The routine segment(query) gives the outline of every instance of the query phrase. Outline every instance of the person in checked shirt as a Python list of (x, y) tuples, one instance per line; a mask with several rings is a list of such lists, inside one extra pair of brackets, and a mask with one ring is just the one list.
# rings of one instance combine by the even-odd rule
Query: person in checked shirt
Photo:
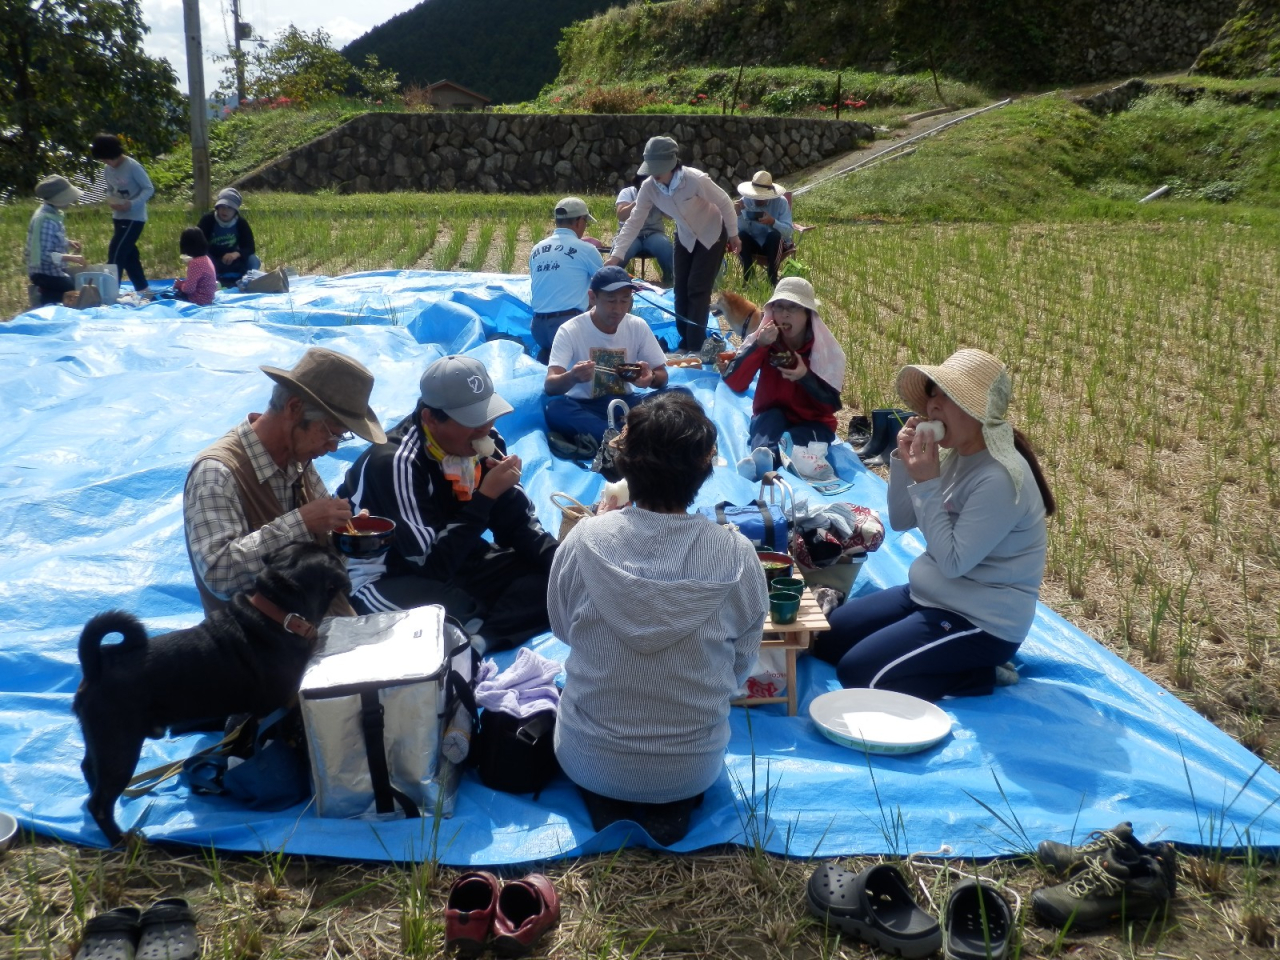
[[(355, 434), (372, 443), (383, 443), (387, 438), (368, 402), (375, 379), (368, 369), (352, 358), (325, 348), (310, 348), (291, 370), (262, 365), (261, 369), (276, 383), (266, 413), (252, 414), (196, 457), (185, 484), (183, 507), (186, 542), (197, 587), (207, 615), (223, 607), (232, 594), (250, 587), (271, 553), (286, 544), (310, 540), (329, 547), (331, 531), (344, 525), (353, 515), (347, 500), (331, 497), (311, 463), (315, 458), (336, 451), (338, 444)], [(345, 596), (339, 596), (328, 612), (332, 615), (354, 614)]]

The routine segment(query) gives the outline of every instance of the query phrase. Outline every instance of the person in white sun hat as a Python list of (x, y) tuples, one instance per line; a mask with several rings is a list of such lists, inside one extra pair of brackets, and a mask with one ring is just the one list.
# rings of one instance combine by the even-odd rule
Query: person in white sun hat
[(815, 638), (814, 655), (834, 665), (843, 687), (887, 689), (933, 701), (947, 696), (986, 695), (996, 686), (1017, 683), (1018, 673), (1010, 661), (1032, 626), (1046, 557), (1046, 517), (1055, 511), (1055, 500), (1027, 439), (1006, 420), (1012, 385), (1004, 363), (980, 349), (961, 349), (939, 366), (908, 365), (897, 376), (897, 390), (908, 406), (927, 415), (908, 418), (890, 458), (889, 519), (893, 530), (919, 529), (926, 549), (911, 565), (908, 584), (863, 595), (838, 608), (829, 618), (831, 629)]
[(739, 184), (737, 190), (741, 199), (736, 204), (739, 211), (738, 225), (742, 248), (739, 254), (744, 282), (748, 280), (752, 271), (755, 256), (762, 255), (766, 258), (769, 282), (776, 286), (778, 282), (778, 264), (783, 243), (793, 236), (792, 214), (784, 186), (774, 182), (770, 172), (761, 170), (755, 173), (751, 180)]
[(830, 444), (836, 440), (836, 411), (840, 410), (846, 363), (845, 353), (818, 315), (818, 300), (811, 284), (801, 277), (782, 278), (764, 309), (761, 324), (745, 340), (722, 374), (725, 382), (732, 390), (743, 394), (758, 375), (753, 402), (753, 416), (749, 426), (750, 457), (739, 464), (739, 472), (756, 481), (764, 472), (775, 469), (779, 462), (779, 444), (786, 433), (796, 448), (814, 442)]

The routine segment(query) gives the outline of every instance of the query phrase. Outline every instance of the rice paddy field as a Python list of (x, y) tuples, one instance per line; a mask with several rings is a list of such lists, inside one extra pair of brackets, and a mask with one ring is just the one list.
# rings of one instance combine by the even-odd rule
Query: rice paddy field
[[(1004, 358), (1015, 377), (1011, 417), (1036, 445), (1060, 505), (1050, 524), (1049, 568), (1042, 598), (1047, 604), (1198, 710), (1273, 766), (1280, 760), (1280, 224), (1218, 208), (1212, 217), (1164, 215), (1147, 220), (1022, 223), (877, 224), (809, 219), (798, 200), (796, 220), (811, 224), (799, 252), (849, 359), (845, 414), (896, 404), (894, 372), (906, 362), (939, 362), (960, 346), (979, 346)], [(208, 957), (435, 957), (442, 948), (442, 905), (454, 873), (429, 863), (406, 869), (285, 858), (220, 861), (216, 855), (142, 847), (104, 854), (41, 841), (0, 860), (0, 955), (19, 958), (67, 956), (84, 918), (108, 901), (185, 893), (201, 908)], [(812, 865), (736, 848), (691, 858), (636, 852), (547, 866), (565, 897), (565, 920), (537, 951), (555, 957), (865, 957), (857, 943), (828, 936), (803, 910), (803, 886)], [(265, 262), (328, 275), (381, 268), (524, 272), (528, 246), (550, 230), (551, 197), (406, 196), (254, 196), (246, 207)], [(1064, 936), (1020, 918), (1018, 956), (1144, 957), (1275, 956), (1280, 899), (1276, 865), (1245, 854), (1186, 858), (1178, 901), (1169, 921)], [(144, 264), (159, 277), (178, 273), (177, 233), (196, 217), (178, 205), (157, 204), (141, 245)], [(68, 233), (86, 242), (91, 260), (104, 258), (110, 218), (96, 207), (68, 214)], [(1022, 901), (1046, 876), (1031, 859), (981, 866)], [(17, 251), (23, 246), (29, 207), (0, 208), (0, 244)], [(943, 867), (920, 862), (909, 871), (927, 895), (940, 902), (953, 879)], [(12, 269), (0, 281), (0, 316), (11, 317), (25, 305), (25, 278)], [(600, 239), (612, 236), (612, 197), (590, 197)], [(744, 287), (735, 264), (722, 282), (760, 302), (769, 292), (758, 280)]]

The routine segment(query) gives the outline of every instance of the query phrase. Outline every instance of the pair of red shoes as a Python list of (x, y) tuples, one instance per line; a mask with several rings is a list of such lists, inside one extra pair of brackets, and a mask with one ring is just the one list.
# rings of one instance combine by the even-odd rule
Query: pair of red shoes
[(530, 874), (523, 879), (501, 883), (495, 875), (486, 871), (472, 871), (460, 876), (451, 887), (445, 913), (445, 946), (473, 956), (483, 951), (492, 934), (492, 949), (501, 956), (518, 957), (528, 954), (541, 935), (558, 923), (560, 915), (559, 897), (550, 879), (541, 874)]

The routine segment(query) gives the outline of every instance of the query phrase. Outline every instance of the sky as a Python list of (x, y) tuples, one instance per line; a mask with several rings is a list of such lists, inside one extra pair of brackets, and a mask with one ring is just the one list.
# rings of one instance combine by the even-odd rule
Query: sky
[[(241, 0), (241, 19), (253, 25), (255, 35), (271, 41), (291, 24), (310, 34), (320, 27), (328, 32), (333, 46), (338, 49), (394, 16), (418, 5), (416, 0)], [(144, 39), (144, 49), (150, 56), (168, 59), (178, 76), (180, 90), (189, 91), (182, 0), (141, 0), (142, 18), (151, 31)], [(200, 9), (206, 95), (211, 95), (222, 77), (224, 65), (213, 61), (213, 56), (226, 54), (232, 36), (230, 0), (200, 0)]]

